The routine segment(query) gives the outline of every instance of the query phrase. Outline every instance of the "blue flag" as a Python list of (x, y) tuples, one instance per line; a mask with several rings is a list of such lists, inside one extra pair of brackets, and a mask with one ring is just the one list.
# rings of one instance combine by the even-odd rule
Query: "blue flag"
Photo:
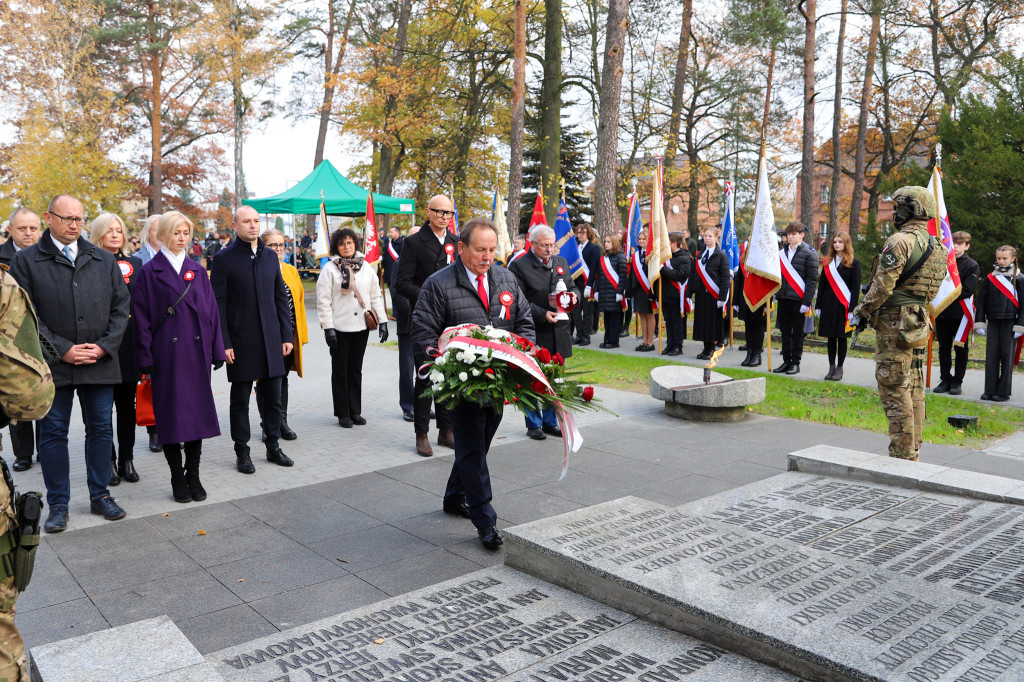
[(564, 200), (560, 202), (554, 227), (556, 246), (558, 250), (558, 255), (565, 259), (569, 266), (570, 275), (574, 279), (582, 275), (584, 270), (583, 262)]
[(643, 228), (641, 217), (641, 213), (638, 199), (638, 195), (634, 192), (631, 196), (630, 201), (627, 219), (628, 230), (627, 235), (626, 253), (624, 254), (628, 263), (632, 263), (632, 256), (638, 247), (638, 238), (640, 233)]
[(729, 256), (730, 268), (734, 273), (740, 264), (740, 252), (734, 217), (734, 206), (733, 187), (731, 181), (726, 181), (725, 185), (726, 197), (726, 203), (725, 216), (723, 221), (722, 240), (722, 246), (723, 252)]

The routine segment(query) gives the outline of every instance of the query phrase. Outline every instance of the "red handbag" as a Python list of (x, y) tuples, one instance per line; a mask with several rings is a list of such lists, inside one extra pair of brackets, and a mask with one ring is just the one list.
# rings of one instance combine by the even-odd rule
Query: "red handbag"
[(155, 425), (155, 417), (153, 407), (153, 401), (151, 380), (150, 376), (146, 375), (137, 386), (136, 405), (136, 421), (138, 426), (150, 426)]

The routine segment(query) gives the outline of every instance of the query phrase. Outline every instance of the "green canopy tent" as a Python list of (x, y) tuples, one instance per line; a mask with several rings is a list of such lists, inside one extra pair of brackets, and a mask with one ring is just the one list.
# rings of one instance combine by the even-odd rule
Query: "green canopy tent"
[[(324, 160), (312, 173), (294, 186), (282, 193), (271, 197), (243, 200), (243, 204), (252, 207), (262, 214), (279, 213), (302, 215), (314, 215), (319, 213), (322, 192), (327, 214), (353, 217), (365, 215), (368, 191), (358, 186), (346, 178), (328, 161)], [(375, 212), (385, 214), (414, 214), (414, 202), (410, 199), (401, 199), (374, 192), (373, 199)]]

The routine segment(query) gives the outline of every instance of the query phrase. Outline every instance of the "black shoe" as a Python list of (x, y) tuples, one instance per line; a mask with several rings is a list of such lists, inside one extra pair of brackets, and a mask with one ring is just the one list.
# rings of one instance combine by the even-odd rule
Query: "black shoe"
[(750, 350), (747, 350), (747, 354), (745, 358), (740, 364), (740, 366), (746, 367), (750, 365), (749, 364), (753, 354)]
[(162, 445), (158, 442), (156, 433), (151, 433), (153, 434), (149, 434), (149, 448), (151, 452), (157, 453), (162, 451)]
[(69, 513), (67, 507), (51, 507), (48, 517), (44, 525), (45, 532), (50, 533), (57, 533), (66, 530), (67, 526)]
[(116, 457), (112, 457), (111, 464), (111, 472), (109, 480), (109, 486), (118, 486), (121, 481), (118, 471)]
[(366, 419), (358, 415), (354, 415), (352, 419), (353, 424), (359, 426), (366, 425)]
[(675, 347), (668, 349), (665, 354), (669, 356), (677, 356), (682, 355), (682, 348), (676, 345)]
[(444, 513), (462, 517), (467, 519), (470, 518), (469, 504), (464, 501), (460, 503), (445, 501), (443, 504), (442, 508)]
[(800, 367), (799, 363), (795, 363), (790, 365), (785, 372), (785, 374), (790, 375), (794, 375), (799, 373)]
[(487, 550), (496, 550), (503, 545), (503, 538), (499, 531), (494, 527), (490, 527), (485, 529), (478, 529), (478, 534), (482, 544)]
[(135, 483), (139, 481), (140, 477), (135, 468), (133, 463), (133, 459), (126, 459), (121, 461), (118, 467), (118, 473), (124, 480), (131, 483)]
[(949, 391), (949, 395), (962, 395), (962, 388), (961, 384), (951, 384)]
[(280, 428), (280, 438), (284, 440), (291, 441), (297, 439), (297, 435), (289, 426), (286, 421), (282, 420)]
[(531, 439), (538, 440), (545, 440), (546, 436), (543, 431), (539, 428), (527, 428), (527, 434)]
[(413, 411), (403, 411), (403, 420), (410, 423), (415, 421), (415, 417)]
[(586, 339), (581, 339), (576, 342), (576, 345), (581, 346), (587, 346), (591, 344), (591, 342), (589, 338), (584, 338)]
[(92, 500), (90, 504), (90, 513), (97, 515), (102, 515), (105, 519), (110, 521), (122, 519), (126, 516), (126, 512), (117, 504), (112, 497), (106, 495), (95, 500)]
[(278, 448), (267, 451), (267, 461), (283, 467), (289, 467), (293, 466), (294, 462)]
[(754, 353), (751, 358), (747, 366), (750, 367), (756, 367), (761, 365), (762, 361), (760, 353)]
[(265, 431), (261, 428), (261, 442), (266, 442), (267, 435)]
[(560, 427), (556, 425), (557, 426), (543, 426), (541, 430), (545, 434), (560, 438), (563, 437)]
[(937, 394), (949, 392), (951, 387), (951, 382), (943, 380), (933, 389), (933, 393)]
[(613, 348), (618, 348), (619, 344), (617, 343), (613, 344), (605, 342), (603, 342), (598, 346), (601, 348), (606, 348), (604, 349)]
[(646, 344), (640, 343), (635, 349), (636, 351), (641, 352), (649, 352), (655, 350), (655, 346), (652, 344)]
[(702, 360), (709, 360), (711, 356), (711, 354), (706, 352), (702, 352), (695, 356), (695, 359)]
[(256, 470), (248, 452), (244, 454), (236, 454), (236, 461), (237, 469), (240, 473), (247, 474), (254, 474)]
[(783, 373), (787, 373), (792, 366), (789, 362), (784, 362), (782, 365), (773, 369), (772, 372), (780, 374)]
[(744, 344), (737, 347), (737, 350), (742, 351), (748, 351), (749, 349), (748, 344)]
[(624, 329), (624, 330), (621, 331), (619, 335), (620, 338), (626, 337), (629, 335), (629, 331)]
[(993, 395), (991, 399), (992, 401), (999, 402), (1004, 402), (1009, 400), (1009, 396), (997, 395)]
[(338, 424), (343, 428), (352, 428), (354, 424), (353, 419), (346, 417), (338, 417)]
[(19, 472), (24, 471), (31, 469), (33, 463), (31, 457), (27, 459), (16, 459), (12, 466), (12, 469)]
[(990, 393), (983, 393), (980, 397), (981, 400), (990, 401), (994, 399), (994, 395)]

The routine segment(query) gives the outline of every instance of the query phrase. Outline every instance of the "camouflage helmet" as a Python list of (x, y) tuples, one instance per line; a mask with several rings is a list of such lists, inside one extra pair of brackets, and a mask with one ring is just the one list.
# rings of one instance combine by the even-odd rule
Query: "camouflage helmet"
[(934, 196), (926, 188), (918, 186), (906, 186), (897, 190), (893, 195), (893, 199), (897, 207), (902, 206), (909, 208), (913, 219), (930, 219), (936, 216), (936, 204)]

